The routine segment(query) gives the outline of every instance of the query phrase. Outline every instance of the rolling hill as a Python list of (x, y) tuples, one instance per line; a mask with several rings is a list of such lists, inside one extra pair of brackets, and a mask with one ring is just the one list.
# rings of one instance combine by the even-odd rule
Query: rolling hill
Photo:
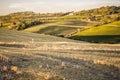
[(23, 30), (21, 31), (30, 32), (43, 34), (47, 34), (51, 35), (64, 37), (66, 35), (77, 30), (77, 28), (82, 28), (80, 29), (88, 27), (90, 23), (91, 24), (95, 24), (93, 23), (87, 22), (79, 20), (59, 20), (56, 22), (52, 23), (48, 23), (35, 26), (33, 26), (29, 28)]
[(47, 35), (32, 33), (17, 31), (12, 30), (8, 30), (0, 28), (0, 79), (3, 80), (3, 79), (8, 80), (58, 80), (81, 80), (79, 79), (86, 80), (119, 80), (120, 78), (119, 76), (120, 72), (120, 53), (120, 45), (118, 44), (99, 44), (87, 43), (82, 41), (78, 41), (61, 38)]
[(87, 36), (91, 36), (104, 35), (120, 35), (120, 21), (115, 22), (111, 23), (108, 24), (95, 27), (93, 27), (89, 29), (79, 32), (76, 34), (74, 35)]
[(73, 40), (62, 38), (52, 36), (43, 34), (38, 34), (34, 33), (24, 32), (13, 30), (9, 30), (0, 28), (0, 41), (3, 42), (31, 42), (33, 40), (36, 42), (62, 42), (66, 41), (64, 42), (75, 41)]
[(0, 27), (6, 28), (10, 29), (21, 30), (28, 28), (32, 26), (34, 26), (46, 23), (53, 22), (53, 24), (56, 20), (58, 23), (60, 19), (61, 20), (64, 22), (64, 20), (75, 20), (73, 24), (75, 25), (79, 25), (78, 24), (77, 20), (80, 20), (85, 22), (79, 22), (79, 23), (84, 25), (89, 24), (85, 21), (89, 21), (97, 22), (98, 23), (93, 26), (109, 23), (111, 22), (120, 20), (119, 13), (120, 15), (120, 6), (105, 6), (107, 7), (102, 7), (88, 10), (84, 10), (75, 12), (68, 12), (64, 13), (66, 12), (60, 13), (48, 13), (44, 14), (40, 13), (35, 13), (30, 11), (22, 12), (18, 12), (9, 14), (4, 16), (0, 16)]
[[(103, 7), (89, 10), (84, 10), (76, 12), (58, 13), (52, 13), (40, 14), (32, 12), (20, 12), (14, 13), (4, 16), (0, 16), (0, 80), (120, 80), (120, 43), (120, 29), (120, 16), (119, 18), (120, 10), (120, 6), (105, 6), (107, 7)], [(67, 35), (70, 36), (70, 39), (62, 38)], [(116, 44), (106, 44), (108, 43), (118, 43)], [(62, 37), (57, 37), (57, 36), (61, 36)], [(76, 39), (77, 40), (72, 40), (72, 39)], [(97, 44), (100, 43), (102, 44)]]
[(112, 42), (110, 43), (114, 42), (112, 43), (116, 42), (120, 42), (120, 21), (118, 21), (116, 22), (110, 23), (108, 24), (95, 27), (92, 27), (83, 31), (81, 31), (73, 35), (73, 38), (76, 39), (81, 39), (87, 41), (91, 41), (95, 42), (93, 41), (98, 42)]
[[(48, 13), (44, 14), (40, 13), (35, 13), (30, 11), (22, 12), (18, 12), (9, 14), (4, 16), (0, 16), (0, 27), (7, 29), (16, 30), (20, 31), (37, 33), (50, 35), (62, 37), (69, 37), (72, 39), (82, 40), (91, 42), (95, 42), (114, 43), (119, 43), (120, 41), (119, 37), (120, 33), (119, 28), (120, 18), (119, 13), (120, 15), (120, 6), (105, 6), (107, 7), (103, 7), (87, 10), (85, 10), (74, 12), (75, 11), (63, 13)], [(79, 31), (81, 32), (76, 32)], [(111, 23), (112, 22), (114, 23)]]

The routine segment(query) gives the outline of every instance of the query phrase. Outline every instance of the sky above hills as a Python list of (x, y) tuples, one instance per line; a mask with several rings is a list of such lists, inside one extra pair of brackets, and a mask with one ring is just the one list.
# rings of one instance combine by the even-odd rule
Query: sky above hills
[(53, 12), (51, 13), (56, 12), (62, 12), (73, 11), (77, 11), (86, 9), (97, 8), (103, 6), (120, 6), (120, 0), (0, 0), (0, 15), (4, 15), (15, 12), (28, 11), (33, 11), (39, 13), (45, 13), (50, 12), (48, 13)]

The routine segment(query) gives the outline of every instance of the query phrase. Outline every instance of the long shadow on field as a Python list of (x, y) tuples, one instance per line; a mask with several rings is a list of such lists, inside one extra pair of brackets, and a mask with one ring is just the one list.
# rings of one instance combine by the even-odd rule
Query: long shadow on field
[(78, 35), (70, 37), (70, 39), (80, 40), (89, 42), (98, 43), (120, 43), (120, 35), (103, 35), (89, 36), (76, 36)]
[(77, 51), (88, 52), (96, 52), (109, 53), (120, 53), (120, 51), (110, 50), (79, 50)]
[(0, 42), (0, 46), (6, 47), (10, 47), (21, 48), (25, 47), (25, 45), (19, 44), (9, 44), (5, 43), (1, 44)]
[(69, 27), (63, 26), (49, 26), (47, 27), (42, 29), (37, 32), (38, 33), (43, 33), (53, 35), (60, 35), (60, 34), (64, 35), (76, 29), (77, 28), (71, 27), (67, 26)]
[(79, 20), (77, 21), (78, 20), (72, 21), (74, 20), (70, 21), (67, 23), (66, 22), (67, 25), (80, 26), (87, 26), (89, 23), (90, 22), (80, 21)]

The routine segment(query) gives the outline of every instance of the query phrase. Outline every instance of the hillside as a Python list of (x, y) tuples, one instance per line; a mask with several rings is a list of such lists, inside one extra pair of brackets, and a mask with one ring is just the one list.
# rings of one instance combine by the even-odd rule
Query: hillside
[(88, 10), (84, 10), (75, 12), (72, 12), (66, 16), (62, 16), (59, 18), (64, 19), (79, 19), (83, 21), (88, 21), (88, 22), (92, 21), (99, 22), (93, 26), (97, 26), (105, 24), (116, 21), (120, 20), (120, 15), (119, 17), (120, 11), (120, 6), (107, 6), (103, 7), (105, 6), (102, 7)]
[(88, 41), (87, 40), (87, 38), (89, 42), (89, 40), (92, 41), (90, 40), (94, 41), (96, 41), (100, 42), (98, 41), (105, 42), (114, 42), (112, 43), (117, 42), (119, 42), (120, 40), (120, 21), (115, 22), (111, 23), (108, 24), (95, 27), (92, 27), (90, 28), (79, 32), (74, 35), (73, 36), (74, 39), (78, 39), (76, 38), (81, 39)]
[[(120, 6), (105, 6), (107, 7), (102, 7), (88, 10), (76, 11), (78, 12), (71, 11), (73, 12), (48, 13), (42, 14), (44, 13), (36, 13), (28, 11), (26, 12), (22, 12), (12, 13), (5, 16), (0, 16), (0, 27), (4, 28), (5, 29), (15, 30), (27, 32), (31, 32), (35, 33), (51, 35), (55, 36), (64, 37), (71, 37), (70, 39), (84, 40), (85, 41), (94, 42), (115, 43), (119, 43), (119, 33), (120, 31), (117, 30), (119, 30), (120, 12)], [(115, 24), (113, 23), (114, 21), (115, 23)], [(101, 40), (99, 39), (100, 37), (101, 39)], [(116, 27), (113, 26), (115, 25)], [(83, 32), (78, 32), (81, 31)], [(89, 28), (91, 29), (88, 29)], [(89, 30), (86, 30), (87, 29)], [(75, 34), (77, 35), (74, 35)], [(82, 36), (83, 35), (85, 36)], [(90, 35), (92, 36), (89, 36)], [(107, 36), (109, 37), (106, 37)]]
[(64, 13), (45, 13), (47, 14), (36, 13), (29, 11), (25, 11), (27, 12), (18, 12), (9, 14), (4, 16), (0, 16), (0, 27), (6, 28), (14, 30), (22, 30), (35, 25), (38, 25), (51, 22), (54, 22), (55, 19), (63, 14)]
[(120, 78), (119, 73), (120, 75), (120, 53), (120, 45), (118, 44), (96, 44), (88, 43), (80, 41), (76, 41), (62, 38), (55, 37), (47, 35), (39, 34), (10, 30), (2, 29), (0, 27), (0, 79), (3, 80), (3, 79), (8, 80), (81, 80), (79, 79), (86, 80), (119, 80)]
[(103, 7), (87, 10), (85, 10), (74, 12), (53, 13), (48, 13), (44, 14), (40, 13), (36, 13), (28, 11), (29, 12), (22, 12), (12, 13), (5, 16), (0, 16), (0, 27), (8, 28), (9, 29), (22, 30), (28, 28), (32, 26), (34, 26), (46, 23), (50, 23), (59, 22), (59, 20), (62, 20), (64, 23), (64, 20), (71, 20), (71, 19), (76, 21), (76, 23), (78, 19), (79, 20), (86, 22), (86, 23), (90, 21), (95, 22), (97, 23), (93, 25), (93, 24), (90, 26), (96, 26), (109, 23), (111, 22), (120, 20), (119, 13), (120, 15), (120, 6), (105, 6), (107, 7)]
[(89, 26), (88, 24), (90, 24), (90, 22), (88, 22), (77, 20), (66, 20), (62, 21), (64, 20), (59, 20), (58, 22), (50, 23), (43, 24), (35, 26), (33, 26), (29, 28), (23, 30), (21, 31), (27, 32), (31, 32), (35, 33), (46, 34), (51, 35), (64, 37), (66, 35), (77, 30), (78, 28), (83, 29), (81, 28), (85, 28)]
[(95, 27), (92, 27), (89, 29), (79, 32), (76, 34), (74, 35), (87, 36), (91, 36), (104, 35), (120, 35), (120, 21), (116, 22), (115, 22), (104, 25), (99, 26)]
[(34, 40), (36, 42), (62, 42), (66, 41), (65, 42), (73, 41), (75, 40), (71, 40), (63, 38), (56, 37), (48, 35), (42, 34), (38, 34), (26, 32), (17, 31), (13, 30), (8, 30), (0, 28), (0, 41), (3, 42), (30, 42)]

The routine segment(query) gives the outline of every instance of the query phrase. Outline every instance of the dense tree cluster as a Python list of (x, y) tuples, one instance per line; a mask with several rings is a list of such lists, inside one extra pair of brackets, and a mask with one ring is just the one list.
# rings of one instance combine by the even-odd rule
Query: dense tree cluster
[(37, 25), (48, 22), (52, 19), (58, 16), (60, 16), (64, 13), (52, 13), (40, 14), (32, 12), (16, 12), (18, 13), (13, 13), (5, 16), (1, 16), (0, 19), (0, 27), (6, 27), (10, 29), (12, 29), (21, 30), (32, 26)]
[(99, 21), (103, 23), (103, 24), (110, 23), (111, 22), (120, 20), (120, 5), (119, 7), (113, 6), (106, 6), (108, 7), (103, 7), (89, 10), (85, 10), (74, 13), (74, 15), (83, 16), (84, 16), (83, 19), (90, 19), (90, 21)]

